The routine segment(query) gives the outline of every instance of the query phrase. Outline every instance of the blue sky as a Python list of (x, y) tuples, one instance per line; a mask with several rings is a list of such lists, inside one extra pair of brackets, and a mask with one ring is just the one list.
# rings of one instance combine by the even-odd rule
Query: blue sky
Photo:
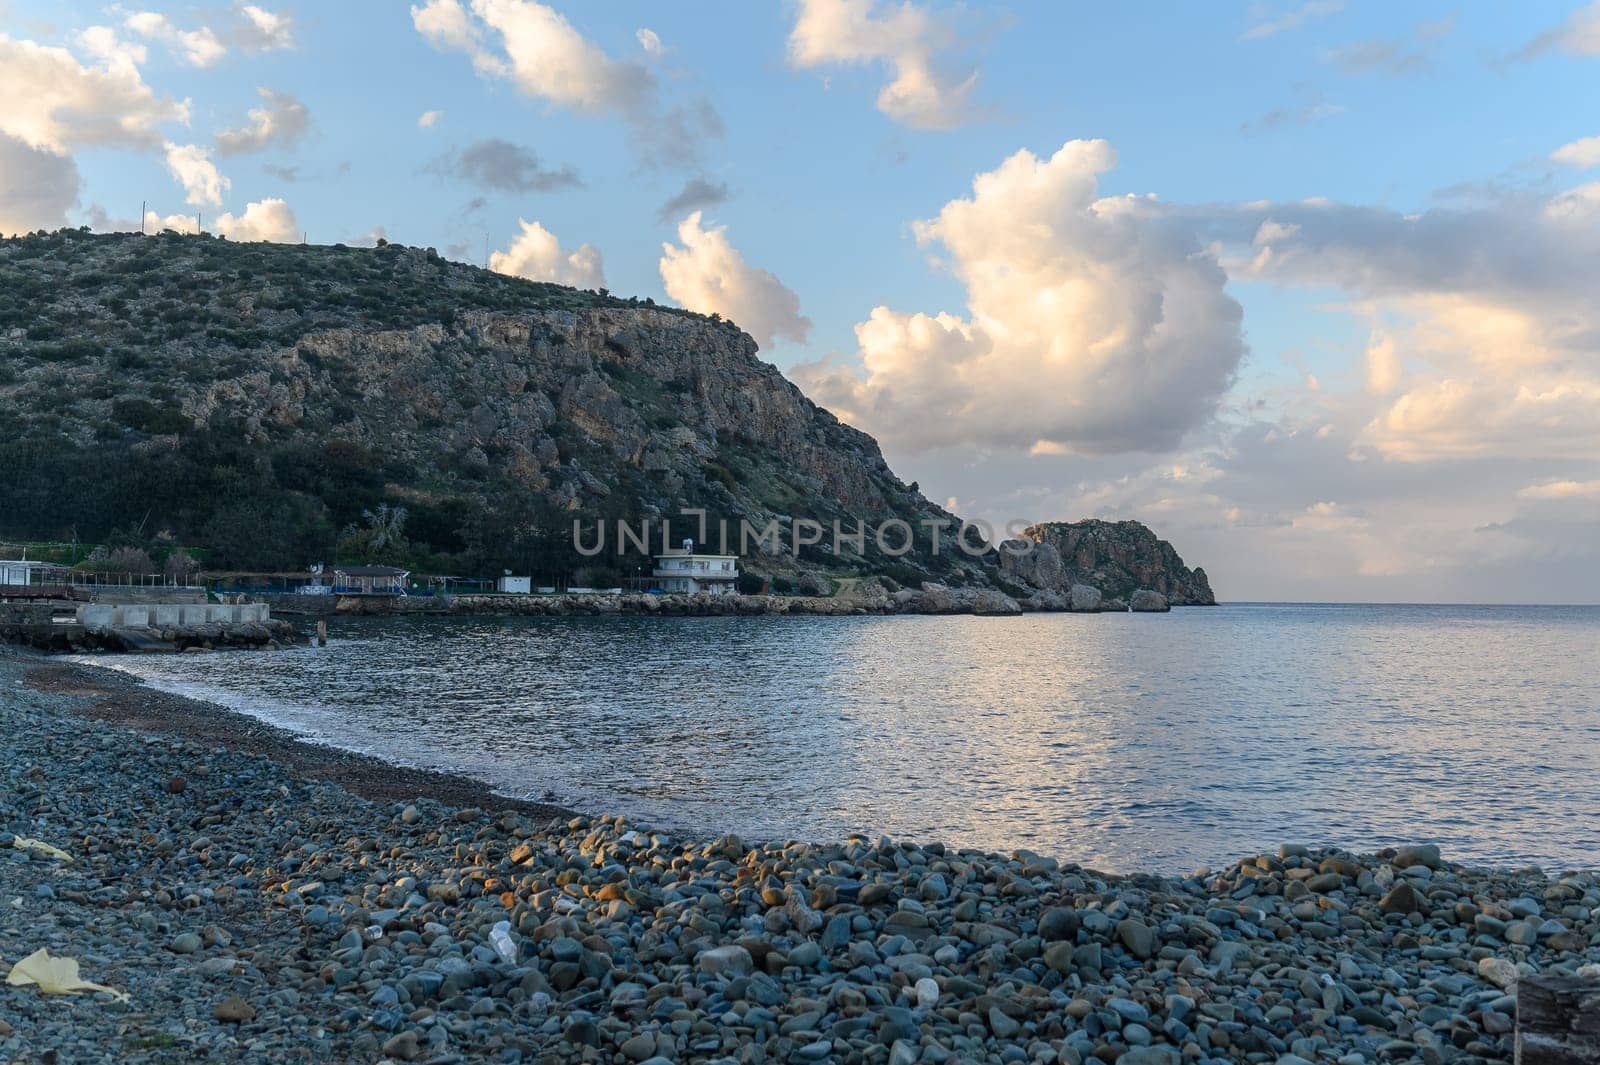
[[(483, 263), (486, 245), (504, 270), (584, 283), (729, 314), (763, 340), (764, 353), (824, 404), (880, 436), (895, 467), (935, 498), (994, 520), (1137, 516), (1210, 568), (1225, 598), (1600, 599), (1590, 532), (1600, 497), (1591, 422), (1600, 420), (1600, 357), (1582, 325), (1598, 321), (1592, 286), (1559, 279), (1568, 257), (1598, 241), (1586, 194), (1596, 167), (1551, 157), (1599, 133), (1600, 5), (1292, 2), (1265, 4), (874, 3), (870, 0), (663, 4), (504, 0), (261, 4), (283, 32), (269, 41), (240, 4), (0, 2), (0, 30), (11, 42), (65, 50), (90, 80), (101, 65), (84, 31), (106, 27), (141, 90), (188, 112), (139, 118), (130, 136), (89, 135), (61, 113), (9, 120), (31, 167), (74, 166), (76, 185), (0, 208), (0, 218), (127, 226), (144, 199), (161, 218), (196, 212), (241, 227), (250, 204), (283, 200), (272, 240), (296, 228), (316, 243), (389, 237)], [(463, 151), (501, 141), (578, 180), (519, 191), (487, 187), (459, 166)], [(307, 131), (226, 155), (218, 132), (247, 126), (265, 88), (304, 107)], [(198, 204), (171, 167), (171, 146), (193, 146), (230, 186)], [(704, 205), (695, 249), (661, 206), (693, 180), (728, 190)], [(525, 219), (561, 243), (555, 260), (515, 244)], [(983, 225), (1011, 234), (1037, 228), (1044, 253), (981, 240)], [(920, 98), (897, 110), (878, 95), (905, 68)], [(1029, 158), (980, 198), (972, 184), (1026, 150)], [(664, 281), (662, 242), (688, 248), (675, 287)], [(199, 31), (216, 43), (203, 66), (175, 34)], [(1103, 200), (1154, 195), (1108, 224)], [(1061, 154), (1067, 141), (1100, 139), (1115, 154)], [(685, 137), (657, 138), (673, 114), (691, 116)], [(984, 286), (1002, 275), (1038, 300)], [(127, 80), (103, 107), (134, 107)], [(0, 101), (20, 106), (17, 65)], [(1173, 315), (1178, 291), (1191, 293), (1190, 319)], [(1136, 339), (1163, 321), (1181, 336)], [(858, 341), (868, 319), (896, 327)], [(565, 257), (585, 244), (595, 253), (579, 267)]]

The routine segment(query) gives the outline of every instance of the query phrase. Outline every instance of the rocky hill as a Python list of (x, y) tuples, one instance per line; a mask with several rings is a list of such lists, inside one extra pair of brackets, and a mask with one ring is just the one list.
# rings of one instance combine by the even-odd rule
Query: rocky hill
[[(139, 545), (186, 544), (210, 570), (296, 570), (316, 561), (393, 562), (431, 573), (524, 573), (553, 580), (587, 568), (607, 582), (647, 563), (642, 551), (616, 556), (616, 524), (650, 521), (658, 550), (661, 518), (673, 521), (673, 540), (701, 531), (684, 509), (704, 509), (712, 546), (725, 519), (737, 551), (740, 523), (785, 529), (782, 551), (747, 558), (743, 568), (821, 592), (842, 578), (876, 576), (880, 593), (933, 580), (952, 588), (999, 589), (1022, 600), (1088, 581), (1111, 598), (1149, 587), (1179, 602), (1211, 601), (1203, 573), (1186, 571), (1174, 551), (1137, 523), (1035, 526), (1043, 549), (1018, 562), (995, 550), (975, 559), (944, 542), (935, 553), (925, 522), (958, 522), (890, 471), (875, 441), (807, 400), (733, 323), (641, 301), (508, 277), (442, 259), (430, 249), (238, 244), (207, 236), (96, 235), (69, 230), (0, 241), (0, 538)], [(899, 519), (917, 532), (913, 553), (888, 557), (869, 535), (862, 550), (833, 551), (831, 534), (793, 554), (790, 531), (799, 519), (851, 529)], [(590, 560), (574, 551), (573, 521), (608, 528), (607, 551)]]
[(1074, 585), (1088, 586), (1107, 598), (1128, 603), (1140, 589), (1156, 592), (1173, 605), (1216, 605), (1206, 572), (1201, 568), (1189, 569), (1169, 542), (1160, 539), (1147, 527), (1135, 521), (1109, 522), (1093, 519), (1076, 522), (1056, 522), (1037, 524), (1023, 531), (1022, 538), (1033, 546), (1027, 551), (1000, 550), (1000, 567), (1008, 579), (1047, 593), (1070, 596)]
[[(643, 302), (507, 277), (442, 259), (431, 250), (240, 244), (205, 236), (94, 235), (64, 231), (0, 241), (0, 495), (0, 536), (95, 541), (160, 534), (205, 549), (211, 568), (289, 569), (355, 552), (450, 572), (571, 572), (572, 519), (608, 523), (672, 517), (686, 506), (708, 510), (712, 543), (719, 519), (765, 524), (801, 516), (821, 523), (950, 517), (892, 474), (874, 441), (808, 401), (733, 324)], [(903, 560), (835, 557), (826, 540), (795, 561), (774, 557), (766, 568), (825, 569), (986, 583), (983, 566), (921, 551)], [(674, 522), (674, 539), (699, 529)]]

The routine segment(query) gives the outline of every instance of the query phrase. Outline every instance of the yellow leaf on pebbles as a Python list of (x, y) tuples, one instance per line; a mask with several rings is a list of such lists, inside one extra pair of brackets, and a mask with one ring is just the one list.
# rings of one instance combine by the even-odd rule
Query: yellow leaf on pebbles
[(18, 836), (13, 838), (13, 844), (14, 849), (26, 851), (37, 851), (63, 862), (69, 863), (73, 861), (72, 856), (59, 848), (41, 841)]
[(45, 995), (73, 994), (85, 991), (104, 992), (123, 1002), (130, 1000), (127, 994), (106, 986), (82, 980), (79, 975), (79, 964), (74, 958), (52, 958), (46, 949), (42, 948), (15, 964), (7, 977), (7, 984), (13, 986), (36, 985)]

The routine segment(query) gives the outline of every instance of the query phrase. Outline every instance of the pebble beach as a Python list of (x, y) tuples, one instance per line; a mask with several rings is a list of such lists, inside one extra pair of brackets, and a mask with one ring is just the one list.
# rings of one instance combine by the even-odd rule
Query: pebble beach
[(41, 948), (79, 963), (83, 979), (120, 991), (46, 996), (37, 986), (0, 984), (0, 1060), (362, 1062), (1041, 1062), (1171, 1065), (1192, 1062), (1485, 1062), (1510, 1060), (1518, 977), (1600, 963), (1600, 878), (1594, 871), (1464, 869), (1426, 843), (1365, 853), (1290, 844), (1186, 875), (1108, 875), (1028, 852), (992, 853), (864, 836), (810, 843), (686, 837), (638, 823), (501, 799), (470, 783), (300, 746), (198, 705), (156, 707), (157, 695), (14, 650), (0, 653), (0, 974)]

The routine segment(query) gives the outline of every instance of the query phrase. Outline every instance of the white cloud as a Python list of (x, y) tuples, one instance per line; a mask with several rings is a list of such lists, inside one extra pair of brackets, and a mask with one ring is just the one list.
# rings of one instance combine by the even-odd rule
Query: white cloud
[(264, 51), (290, 49), (294, 46), (293, 22), (289, 16), (280, 12), (273, 12), (255, 5), (246, 4), (239, 7), (240, 25), (237, 34), (243, 46), (252, 51)]
[(1458, 16), (1452, 13), (1439, 19), (1420, 22), (1407, 33), (1396, 37), (1363, 40), (1341, 46), (1328, 53), (1327, 59), (1342, 70), (1353, 73), (1376, 73), (1398, 76), (1421, 74), (1431, 68), (1435, 51), (1454, 29)]
[(519, 219), (521, 231), (504, 251), (495, 251), (490, 255), (489, 268), (493, 271), (537, 281), (552, 282), (577, 288), (599, 289), (605, 285), (602, 257), (598, 250), (586, 242), (570, 252), (563, 249), (557, 237), (538, 223)]
[(437, 48), (465, 52), (481, 75), (509, 80), (527, 96), (585, 113), (614, 115), (629, 124), (637, 150), (650, 162), (674, 165), (692, 165), (703, 142), (722, 135), (721, 117), (704, 101), (669, 108), (663, 104), (655, 76), (641, 64), (614, 59), (578, 32), (559, 12), (534, 0), (471, 0), (467, 7), (458, 0), (429, 0), (410, 9), (415, 30)]
[(1310, 21), (1323, 18), (1343, 10), (1345, 5), (1343, 0), (1305, 0), (1307, 1), (1276, 14), (1265, 13), (1239, 37), (1241, 41), (1267, 38), (1282, 32), (1300, 27)]
[(377, 224), (364, 233), (354, 237), (346, 239), (344, 243), (353, 247), (375, 247), (380, 240), (387, 241), (387, 231), (383, 225)]
[(1545, 500), (1590, 499), (1600, 499), (1600, 480), (1577, 481), (1571, 480), (1560, 480), (1533, 484), (1525, 487), (1516, 494), (1522, 498)]
[(641, 28), (636, 31), (636, 38), (644, 52), (653, 59), (657, 59), (664, 55), (665, 49), (659, 35), (650, 28)]
[(79, 176), (75, 163), (70, 156), (31, 146), (13, 136), (0, 133), (0, 236), (42, 229), (57, 229), (67, 224), (66, 212), (77, 203), (79, 189)]
[(215, 231), (231, 240), (253, 242), (297, 243), (302, 239), (302, 233), (292, 209), (281, 198), (267, 198), (248, 203), (242, 215), (222, 214), (214, 222)]
[(1600, 166), (1600, 136), (1592, 136), (1579, 139), (1562, 146), (1551, 154), (1550, 159), (1554, 162), (1581, 168), (1592, 168)]
[(134, 70), (148, 60), (148, 49), (140, 44), (123, 40), (112, 27), (100, 25), (89, 27), (78, 34), (78, 42), (84, 51), (107, 66), (115, 69)]
[(140, 79), (133, 52), (125, 48), (100, 57), (99, 65), (85, 67), (68, 50), (12, 38), (0, 32), (0, 130), (34, 147), (61, 153), (85, 145), (157, 148), (164, 140), (156, 130), (162, 123), (187, 121), (189, 105), (160, 98)]
[(209, 150), (196, 145), (180, 145), (168, 142), (165, 147), (165, 162), (169, 171), (185, 190), (187, 203), (197, 206), (220, 206), (226, 193), (231, 187), (231, 181), (222, 174), (210, 157)]
[(226, 48), (211, 29), (203, 26), (193, 30), (181, 30), (160, 12), (143, 11), (128, 15), (123, 24), (131, 31), (148, 39), (161, 41), (181, 60), (192, 67), (211, 68), (221, 62), (226, 57)]
[(914, 224), (919, 243), (943, 245), (950, 271), (965, 285), (970, 316), (909, 314), (879, 306), (856, 329), (864, 375), (813, 363), (792, 373), (822, 403), (901, 450), (970, 445), (1095, 453), (1173, 448), (1186, 433), (1210, 419), (1244, 352), (1238, 305), (1224, 292), (1224, 271), (1185, 228), (1163, 224), (1156, 203), (1143, 199), (1099, 196), (1096, 176), (1114, 165), (1114, 152), (1104, 141), (1071, 141), (1046, 160), (1020, 150), (994, 170), (977, 176), (971, 198), (951, 200), (935, 219)]
[(257, 90), (263, 105), (249, 110), (247, 124), (218, 132), (215, 136), (218, 154), (225, 157), (261, 151), (269, 147), (292, 148), (303, 139), (311, 125), (309, 108), (293, 96), (260, 86)]
[(800, 0), (797, 17), (788, 42), (789, 62), (797, 68), (815, 68), (843, 64), (885, 63), (893, 77), (880, 91), (876, 102), (879, 110), (909, 127), (925, 129), (950, 129), (981, 116), (971, 97), (978, 80), (977, 70), (950, 57), (961, 49), (963, 36), (954, 13), (936, 11), (925, 4), (908, 2), (879, 4), (874, 0)]
[(444, 111), (440, 110), (429, 110), (418, 116), (417, 123), (418, 127), (425, 130), (433, 128), (444, 115)]
[[(1563, 192), (1542, 203), (1517, 199), (1469, 210), (1435, 210), (1414, 215), (1324, 202), (1254, 204), (1231, 208), (1174, 209), (1239, 249), (1224, 262), (1235, 276), (1344, 292), (1347, 310), (1372, 324), (1373, 334), (1366, 352), (1368, 389), (1383, 400), (1359, 436), (1359, 444), (1381, 456), (1411, 462), (1496, 455), (1546, 459), (1600, 453), (1600, 307), (1593, 298), (1600, 277), (1600, 182)], [(1264, 221), (1280, 227), (1263, 243)]]
[(667, 294), (688, 309), (704, 314), (719, 313), (750, 333), (764, 350), (780, 336), (804, 343), (812, 323), (799, 313), (799, 297), (769, 271), (749, 265), (727, 239), (725, 227), (702, 227), (700, 211), (693, 212), (677, 226), (682, 248), (665, 242), (659, 268)]
[(1513, 58), (1528, 60), (1553, 50), (1580, 57), (1600, 56), (1600, 0), (1593, 1), (1575, 10), (1559, 25), (1538, 35), (1526, 44)]

